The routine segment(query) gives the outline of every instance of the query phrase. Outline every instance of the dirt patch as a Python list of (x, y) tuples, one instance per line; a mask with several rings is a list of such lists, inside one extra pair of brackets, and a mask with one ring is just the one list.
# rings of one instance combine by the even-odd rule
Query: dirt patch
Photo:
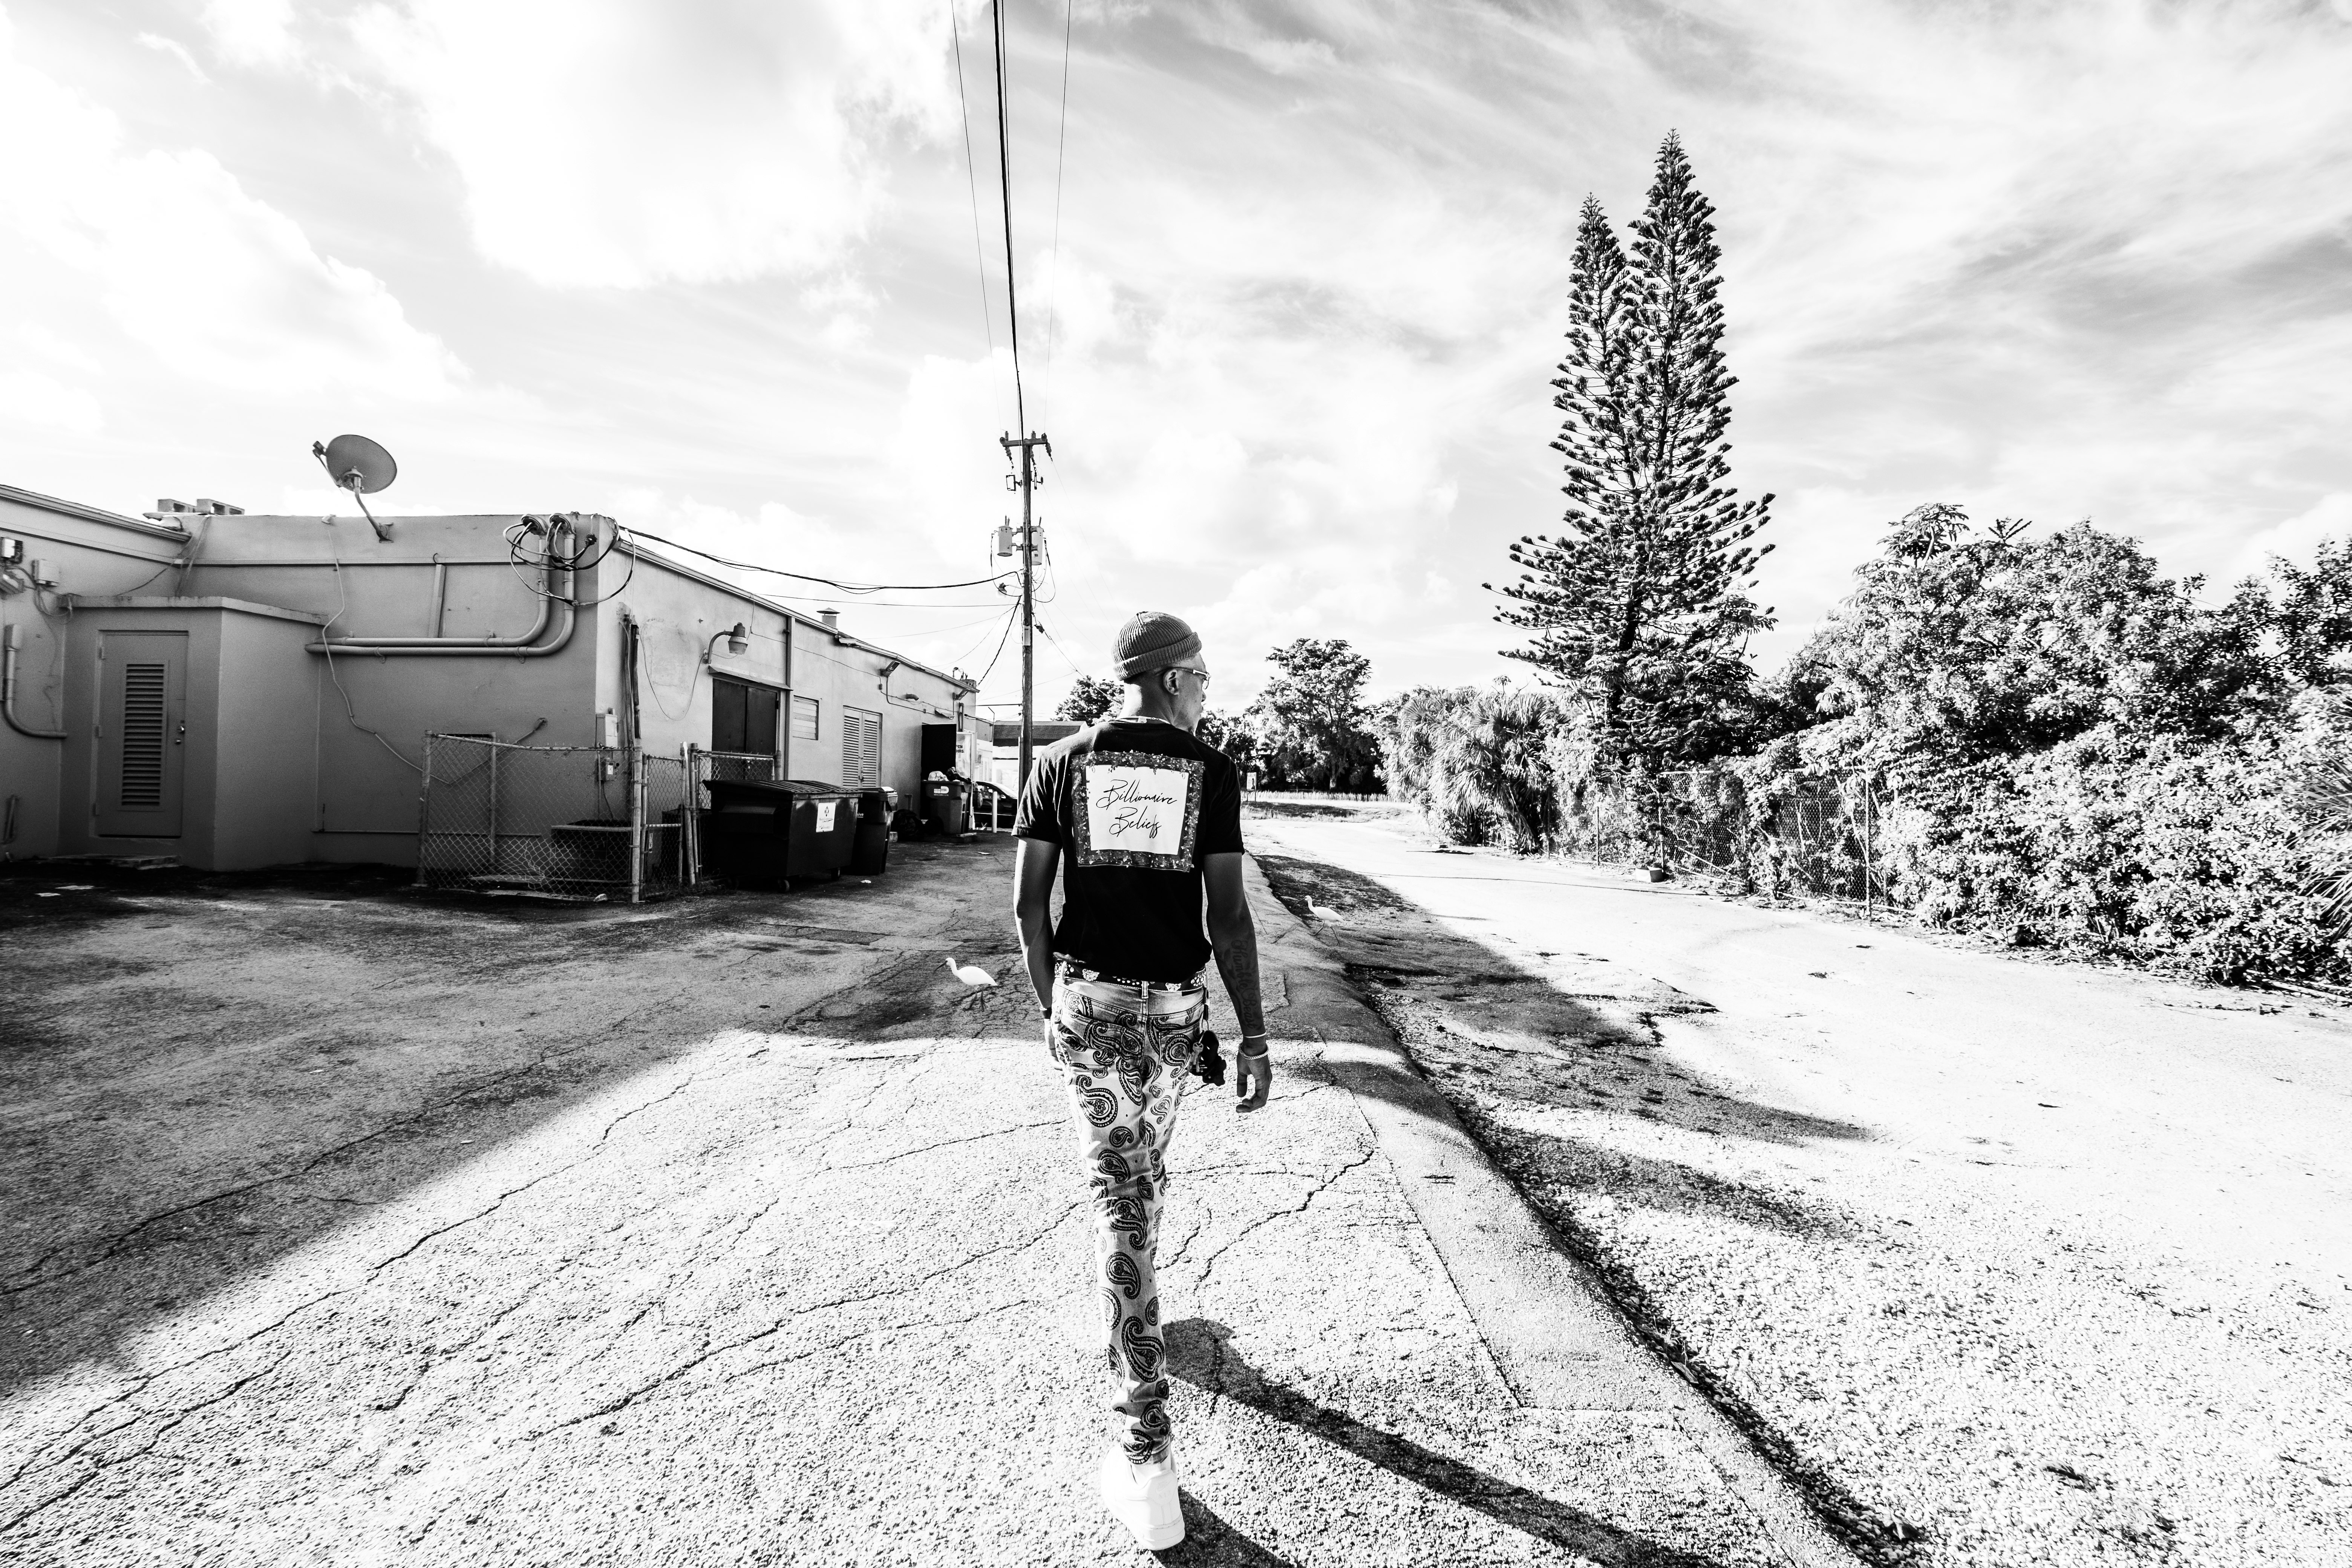
[(1707, 1012), (1705, 1003), (1583, 954), (1564, 955), (1559, 973), (1538, 973), (1444, 926), (1379, 882), (1345, 868), (1297, 858), (1259, 857), (1274, 892), (1331, 948), (1426, 1077), (1461, 1113), (1473, 1137), (1560, 1235), (1567, 1249), (1596, 1275), (1633, 1331), (1755, 1441), (1843, 1541), (1874, 1563), (1909, 1562), (1916, 1528), (1866, 1502), (1816, 1463), (1712, 1367), (1701, 1349), (1710, 1336), (1678, 1321), (1587, 1216), (1596, 1205), (1805, 1239), (1866, 1246), (1866, 1236), (1837, 1205), (1777, 1185), (1736, 1180), (1680, 1159), (1561, 1131), (1529, 1111), (1631, 1118), (1666, 1130), (1792, 1147), (1817, 1140), (1860, 1140), (1864, 1130), (1749, 1099), (1683, 1067), (1660, 1048), (1657, 1017)]
[(1344, 805), (1312, 803), (1250, 801), (1244, 805), (1244, 817), (1296, 818), (1312, 817), (1349, 818), (1360, 814)]

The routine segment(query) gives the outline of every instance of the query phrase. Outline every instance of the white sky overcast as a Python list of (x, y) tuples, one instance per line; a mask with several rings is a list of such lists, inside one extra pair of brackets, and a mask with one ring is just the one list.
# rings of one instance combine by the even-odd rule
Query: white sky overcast
[[(1301, 635), (1348, 637), (1372, 657), (1379, 689), (1491, 677), (1510, 637), (1489, 619), (1507, 540), (1558, 522), (1551, 395), (1577, 205), (1591, 191), (1622, 226), (1637, 213), (1658, 141), (1677, 128), (1719, 217), (1735, 394), (1734, 482), (1779, 496), (1761, 593), (1782, 620), (1760, 652), (1783, 657), (1836, 598), (1885, 521), (1927, 500), (2057, 525), (2082, 518), (2145, 538), (2169, 570), (2230, 576), (2352, 527), (2352, 0), (2198, 5), (2105, 0), (1606, 4), (1077, 0), (1056, 247), (1055, 169), (1064, 10), (1058, 0), (1010, 0), (1014, 242), (1032, 421), (1055, 443), (1042, 504), (1057, 570), (1045, 624), (1079, 668), (1099, 673), (1112, 627), (1139, 606), (1184, 613), (1207, 635), (1222, 706), (1247, 696), (1267, 647)], [(403, 462), (389, 511), (581, 509), (774, 564), (889, 582), (981, 576), (1006, 495), (996, 437), (1013, 424), (984, 11), (961, 8), (985, 254), (985, 319), (946, 0), (396, 0), (360, 5), (269, 0), (12, 0), (0, 12), (0, 479), (122, 510), (204, 493), (262, 510), (332, 509), (307, 447), (342, 429), (374, 435)], [(917, 610), (845, 602), (848, 625), (938, 665), (989, 663), (992, 596), (967, 590)], [(1051, 644), (1039, 658), (1049, 700), (1072, 669)], [(983, 696), (1015, 694), (1009, 652)]]

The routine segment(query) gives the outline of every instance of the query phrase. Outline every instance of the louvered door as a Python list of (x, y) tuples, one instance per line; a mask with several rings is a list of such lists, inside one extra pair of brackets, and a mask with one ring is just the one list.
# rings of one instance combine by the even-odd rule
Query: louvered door
[(101, 640), (101, 700), (98, 742), (99, 763), (94, 817), (99, 836), (176, 838), (182, 831), (185, 743), (186, 637), (184, 633), (108, 632)]
[(877, 713), (844, 707), (842, 727), (843, 747), (843, 784), (852, 787), (873, 787), (881, 784), (881, 717)]

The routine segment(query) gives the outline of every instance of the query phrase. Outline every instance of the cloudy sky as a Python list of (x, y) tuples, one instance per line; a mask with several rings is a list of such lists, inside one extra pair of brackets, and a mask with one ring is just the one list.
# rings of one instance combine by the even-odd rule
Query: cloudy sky
[[(1576, 207), (1590, 191), (1622, 222), (1637, 212), (1658, 141), (1678, 129), (1720, 218), (1735, 392), (1735, 482), (1779, 496), (1763, 593), (1782, 621), (1760, 652), (1780, 658), (1835, 599), (1885, 520), (1931, 499), (2054, 525), (2084, 517), (2145, 538), (2170, 570), (2231, 575), (2352, 524), (2352, 0), (2201, 5), (2095, 0), (1609, 2), (1009, 0), (1013, 240), (1030, 420), (1056, 449), (1041, 500), (1055, 565), (1040, 667), (1049, 693), (1100, 665), (1112, 626), (1146, 605), (1186, 613), (1209, 635), (1222, 702), (1247, 693), (1265, 647), (1300, 635), (1348, 637), (1373, 656), (1381, 687), (1482, 679), (1507, 668), (1490, 615), (1506, 541), (1557, 521), (1550, 392)], [(896, 583), (978, 577), (1007, 496), (996, 437), (1014, 423), (985, 10), (957, 0), (6, 0), (0, 11), (0, 480), (125, 510), (204, 493), (262, 510), (330, 510), (308, 444), (347, 428), (384, 440), (404, 465), (390, 510), (584, 510), (778, 565)], [(843, 600), (849, 623), (933, 663), (987, 667), (1002, 616), (985, 590), (908, 608)], [(1013, 695), (1009, 653), (984, 695)]]

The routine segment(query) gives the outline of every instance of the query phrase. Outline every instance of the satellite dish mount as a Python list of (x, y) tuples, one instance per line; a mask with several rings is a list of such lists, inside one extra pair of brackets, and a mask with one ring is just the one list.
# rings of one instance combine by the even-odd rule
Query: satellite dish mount
[(397, 465), (387, 450), (368, 437), (345, 433), (326, 443), (314, 443), (312, 451), (337, 487), (351, 491), (379, 540), (388, 542), (393, 536), (391, 525), (374, 518), (363, 497), (386, 489), (397, 476)]

